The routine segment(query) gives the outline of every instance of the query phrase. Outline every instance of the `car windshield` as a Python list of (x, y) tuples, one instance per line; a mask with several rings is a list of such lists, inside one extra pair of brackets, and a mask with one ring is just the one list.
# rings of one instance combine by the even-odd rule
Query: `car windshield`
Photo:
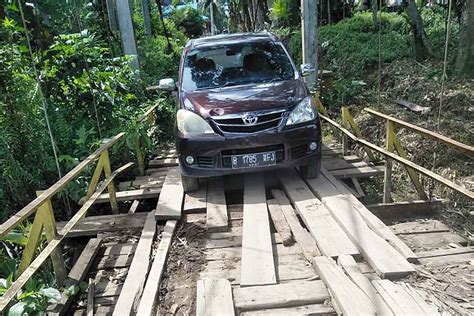
[(285, 51), (282, 46), (271, 42), (259, 42), (255, 43), (243, 43), (214, 46), (209, 48), (192, 50), (187, 53), (184, 63), (183, 76), (183, 90), (189, 91), (255, 83), (266, 83), (292, 79), (296, 75), (293, 67)]

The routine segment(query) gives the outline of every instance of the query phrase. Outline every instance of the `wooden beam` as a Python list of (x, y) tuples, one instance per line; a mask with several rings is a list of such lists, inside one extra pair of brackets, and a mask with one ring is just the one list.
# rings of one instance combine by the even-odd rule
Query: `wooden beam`
[(57, 238), (50, 242), (28, 267), (0, 298), (0, 312), (4, 311), (10, 302), (32, 276), (41, 266), (44, 262), (60, 244), (67, 234), (87, 212), (99, 196), (115, 178), (118, 174), (124, 171), (133, 165), (133, 163), (128, 163), (111, 173), (111, 175), (104, 180), (102, 184), (98, 189), (82, 207), (78, 211), (59, 233)]
[(307, 230), (303, 228), (294, 210), (289, 201), (282, 191), (278, 190), (272, 190), (272, 194), (278, 202), (280, 206), (282, 212), (292, 232), (294, 238), (298, 246), (302, 249), (304, 257), (309, 261), (311, 261), (313, 257), (321, 255), (315, 240)]
[(229, 316), (235, 315), (231, 284), (227, 279), (200, 279), (197, 284), (196, 314), (198, 316), (218, 315)]
[(132, 204), (129, 209), (128, 214), (134, 214), (138, 208), (140, 203), (140, 201), (138, 200), (134, 200), (132, 203)]
[(270, 315), (273, 316), (286, 316), (291, 315), (295, 316), (298, 315), (325, 316), (329, 316), (336, 315), (335, 309), (330, 306), (323, 304), (308, 304), (308, 305), (289, 307), (277, 308), (261, 309), (257, 311), (252, 311), (240, 313), (240, 316)]
[(183, 209), (184, 213), (188, 214), (191, 213), (199, 213), (206, 212), (207, 205), (208, 185), (207, 181), (200, 184), (200, 188), (194, 192), (190, 192), (185, 194)]
[(329, 294), (325, 286), (321, 280), (311, 281), (292, 282), (273, 285), (245, 287), (237, 287), (233, 289), (233, 294), (235, 307), (239, 312), (252, 310), (256, 310), (268, 308), (275, 308), (297, 306), (308, 304), (313, 304), (322, 303), (329, 298)]
[(160, 159), (150, 160), (149, 163), (149, 167), (152, 168), (168, 167), (177, 166), (179, 163), (179, 159), (177, 158), (163, 158), (165, 159)]
[(288, 197), (300, 215), (309, 231), (315, 239), (319, 249), (324, 256), (336, 257), (342, 254), (347, 254), (359, 257), (360, 253), (352, 241), (348, 238), (344, 232), (334, 219), (326, 207), (315, 197), (306, 184), (293, 169), (284, 169), (279, 171), (278, 175)]
[(264, 181), (262, 174), (250, 174), (245, 175), (244, 194), (244, 200), (242, 242), (241, 275), (241, 286), (262, 285), (274, 284), (277, 282), (273, 255), (269, 218), (266, 201)]
[(438, 210), (442, 208), (442, 204), (445, 200), (434, 200), (430, 201), (418, 200), (413, 201), (398, 202), (388, 203), (381, 203), (368, 205), (367, 208), (378, 217), (382, 219), (387, 221), (391, 220), (404, 219), (411, 218), (419, 216), (427, 216), (431, 215)]
[(284, 216), (280, 206), (277, 200), (273, 199), (267, 201), (267, 204), (270, 215), (275, 228), (281, 237), (284, 246), (288, 246), (292, 245), (294, 241), (292, 237), (291, 230)]
[(180, 220), (182, 213), (182, 209), (184, 194), (183, 188), (181, 182), (180, 170), (176, 168), (169, 171), (162, 188), (156, 209), (156, 220), (162, 220), (173, 219)]
[(313, 263), (321, 278), (329, 289), (340, 311), (345, 315), (373, 315), (376, 313), (376, 309), (373, 304), (361, 289), (354, 284), (344, 273), (342, 269), (329, 257), (314, 257)]
[[(161, 284), (161, 279), (164, 271), (168, 253), (172, 243), (172, 238), (178, 223), (176, 220), (168, 220), (161, 235), (161, 240), (155, 255), (146, 283), (140, 302), (138, 306), (136, 315), (151, 315), (158, 301), (158, 297)], [(123, 314), (121, 310), (119, 314)]]
[(363, 110), (370, 114), (378, 117), (395, 123), (399, 126), (410, 130), (418, 133), (428, 138), (433, 139), (446, 145), (458, 151), (471, 157), (474, 157), (474, 147), (454, 140), (440, 134), (418, 126), (404, 121), (390, 116), (379, 112), (369, 108), (366, 108)]
[[(147, 188), (145, 189), (141, 189), (126, 191), (122, 191), (116, 192), (116, 201), (124, 201), (139, 200), (156, 198), (160, 196), (161, 190), (160, 188)], [(109, 197), (109, 193), (104, 193), (96, 200), (96, 204), (104, 203), (108, 203), (110, 201)], [(82, 204), (81, 202), (78, 204)]]
[(320, 117), (330, 124), (335, 127), (355, 141), (372, 149), (387, 157), (392, 159), (402, 164), (402, 165), (410, 167), (414, 169), (418, 172), (450, 188), (455, 191), (464, 195), (472, 200), (474, 197), (474, 192), (471, 191), (431, 171), (408, 160), (386, 150), (363, 139), (361, 139), (352, 134), (351, 132), (344, 128), (339, 124), (327, 117), (320, 115)]
[(150, 265), (150, 260), (152, 248), (156, 231), (157, 224), (155, 220), (155, 215), (153, 211), (149, 212), (136, 249), (133, 258), (133, 260), (128, 271), (127, 276), (123, 285), (126, 291), (121, 291), (120, 295), (114, 309), (114, 315), (132, 314), (137, 305), (144, 288)]
[(368, 166), (364, 167), (360, 167), (347, 169), (342, 169), (334, 170), (330, 171), (333, 176), (339, 179), (348, 178), (362, 178), (381, 175), (383, 174), (385, 170), (385, 166)]
[(0, 238), (5, 236), (10, 231), (13, 229), (35, 211), (40, 206), (48, 200), (52, 198), (55, 194), (64, 188), (86, 168), (90, 164), (97, 159), (103, 152), (107, 150), (121, 139), (126, 133), (119, 133), (96, 150), (58, 181), (46, 190), (39, 196), (21, 210), (11, 217), (0, 226)]
[(422, 307), (420, 307), (410, 294), (406, 292), (400, 284), (396, 284), (388, 280), (373, 280), (372, 283), (383, 298), (394, 312), (395, 314), (399, 315), (401, 310), (401, 314), (406, 315), (424, 315), (425, 313)]
[(228, 219), (228, 214), (225, 195), (224, 192), (224, 184), (222, 178), (213, 179), (211, 178), (208, 183), (207, 199), (207, 203), (206, 226), (208, 232), (218, 232), (227, 231), (229, 226)]

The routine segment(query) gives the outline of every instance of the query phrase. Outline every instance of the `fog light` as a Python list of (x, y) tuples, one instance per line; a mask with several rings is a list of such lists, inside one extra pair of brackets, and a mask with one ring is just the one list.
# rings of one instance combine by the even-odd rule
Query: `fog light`
[(185, 160), (187, 164), (191, 165), (192, 164), (193, 164), (195, 160), (193, 156), (186, 156)]
[(317, 143), (315, 142), (311, 142), (309, 146), (309, 148), (312, 152), (313, 151), (317, 149)]

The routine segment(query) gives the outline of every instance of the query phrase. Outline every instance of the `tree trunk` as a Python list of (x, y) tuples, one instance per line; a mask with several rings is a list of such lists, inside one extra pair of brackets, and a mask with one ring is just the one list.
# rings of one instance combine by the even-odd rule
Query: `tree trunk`
[(474, 0), (467, 0), (466, 8), (464, 12), (463, 23), (461, 30), (457, 60), (457, 68), (458, 72), (470, 78), (474, 78), (474, 42), (472, 34), (474, 34)]
[(408, 19), (413, 35), (414, 35), (415, 51), (417, 59), (424, 59), (432, 55), (431, 50), (428, 43), (422, 20), (416, 5), (415, 0), (407, 0), (407, 6), (406, 10), (407, 10)]
[(371, 6), (372, 18), (374, 26), (374, 29), (378, 29), (378, 25), (377, 10), (378, 12), (377, 0), (371, 0)]

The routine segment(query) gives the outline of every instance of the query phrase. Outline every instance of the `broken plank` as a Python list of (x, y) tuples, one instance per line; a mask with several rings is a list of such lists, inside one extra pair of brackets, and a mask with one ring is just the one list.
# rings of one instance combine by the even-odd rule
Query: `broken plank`
[(154, 211), (149, 212), (132, 261), (131, 265), (124, 283), (124, 287), (126, 291), (121, 292), (114, 311), (114, 315), (131, 314), (136, 306), (143, 290), (149, 269), (151, 252), (156, 231), (157, 225), (155, 220)]
[(338, 258), (337, 262), (343, 269), (352, 281), (354, 283), (362, 290), (371, 301), (376, 309), (378, 315), (393, 315), (393, 313), (380, 295), (375, 290), (369, 279), (363, 274), (358, 265), (352, 257), (347, 255), (343, 255)]
[(289, 201), (282, 191), (278, 190), (272, 190), (272, 194), (278, 202), (280, 206), (282, 212), (292, 232), (294, 238), (298, 245), (302, 250), (305, 257), (308, 261), (311, 261), (313, 257), (321, 255), (319, 250), (314, 239), (308, 231), (302, 227), (298, 218), (294, 210)]
[(268, 209), (274, 226), (281, 238), (284, 246), (289, 246), (293, 244), (293, 240), (290, 228), (283, 214), (279, 204), (277, 200), (272, 199), (267, 201)]
[[(90, 216), (83, 218), (76, 224), (74, 228), (69, 231), (66, 237), (96, 236), (100, 232), (105, 232), (120, 231), (126, 229), (139, 229), (143, 228), (146, 218), (146, 213), (138, 213), (134, 214), (120, 214), (112, 215)], [(57, 227), (59, 232), (68, 223), (66, 222), (58, 222)]]
[(276, 276), (273, 255), (273, 251), (271, 238), (269, 217), (267, 209), (263, 176), (260, 174), (249, 174), (245, 175), (244, 194), (244, 214), (242, 240), (241, 277), (241, 286), (276, 284)]
[(352, 241), (346, 235), (327, 209), (312, 193), (308, 187), (301, 178), (297, 175), (295, 170), (291, 169), (283, 169), (278, 173), (281, 182), (288, 196), (303, 220), (312, 235), (315, 239), (319, 249), (323, 255), (334, 257), (344, 254), (354, 255), (360, 258), (360, 253)]
[(238, 311), (246, 311), (273, 308), (297, 306), (307, 304), (313, 304), (322, 303), (329, 298), (329, 294), (325, 286), (322, 281), (316, 280), (312, 281), (292, 282), (281, 284), (262, 286), (257, 286), (238, 288), (233, 288), (234, 304)]
[(344, 273), (340, 267), (336, 265), (335, 261), (328, 257), (314, 257), (313, 263), (321, 278), (329, 289), (340, 311), (345, 315), (372, 315), (376, 313), (376, 310), (373, 304), (361, 289), (354, 284)]
[[(72, 286), (76, 285), (85, 278), (99, 250), (103, 238), (93, 238), (95, 239), (90, 239), (78, 259), (69, 273), (64, 283), (64, 288), (67, 289)], [(48, 315), (65, 315), (68, 311), (71, 304), (74, 301), (75, 297), (69, 294), (66, 289), (61, 295), (61, 301), (57, 304), (50, 306), (47, 311)]]
[(224, 186), (222, 178), (212, 178), (208, 180), (207, 203), (207, 211), (206, 226), (208, 232), (218, 232), (227, 231), (229, 226), (228, 219), (228, 213), (227, 209), (225, 196), (224, 191)]
[(239, 314), (242, 316), (265, 315), (280, 316), (290, 316), (309, 315), (313, 316), (320, 315), (326, 315), (324, 316), (333, 315), (337, 315), (333, 307), (322, 304), (312, 304), (306, 305), (293, 307), (281, 308), (275, 308), (244, 312)]
[[(117, 201), (121, 201), (138, 200), (156, 198), (160, 195), (161, 189), (159, 188), (147, 188), (145, 189), (139, 189), (127, 191), (120, 191), (116, 192), (116, 197)], [(103, 203), (109, 203), (109, 193), (104, 193), (99, 196), (95, 202), (96, 204)]]
[(385, 170), (385, 166), (368, 166), (366, 167), (360, 167), (347, 169), (343, 169), (330, 171), (330, 172), (334, 177), (338, 179), (355, 177), (356, 178), (362, 178), (380, 175), (383, 175)]
[(194, 192), (190, 192), (185, 194), (183, 210), (186, 214), (191, 213), (197, 213), (206, 212), (207, 202), (207, 182), (205, 182), (200, 184), (200, 186), (198, 190)]
[(235, 315), (231, 284), (227, 279), (200, 279), (197, 284), (196, 314), (198, 316), (218, 315), (227, 316), (233, 316)]
[(161, 235), (161, 240), (155, 255), (152, 266), (149, 273), (140, 303), (137, 309), (137, 315), (151, 315), (157, 303), (157, 299), (162, 277), (170, 246), (172, 242), (172, 238), (177, 226), (177, 220), (168, 220)]
[[(404, 315), (424, 315), (424, 311), (416, 302), (409, 293), (406, 292), (402, 286), (393, 282), (389, 280), (376, 280), (372, 281), (373, 285), (377, 284), (377, 289), (382, 297), (387, 302), (391, 308), (394, 301), (396, 303), (397, 307), (401, 309)], [(380, 291), (381, 288), (384, 291)], [(392, 302), (392, 304), (388, 303)]]
[(170, 170), (166, 177), (157, 205), (156, 210), (156, 220), (161, 220), (174, 219), (179, 220), (181, 217), (184, 194), (183, 188), (181, 182), (180, 172), (178, 168), (175, 168)]

